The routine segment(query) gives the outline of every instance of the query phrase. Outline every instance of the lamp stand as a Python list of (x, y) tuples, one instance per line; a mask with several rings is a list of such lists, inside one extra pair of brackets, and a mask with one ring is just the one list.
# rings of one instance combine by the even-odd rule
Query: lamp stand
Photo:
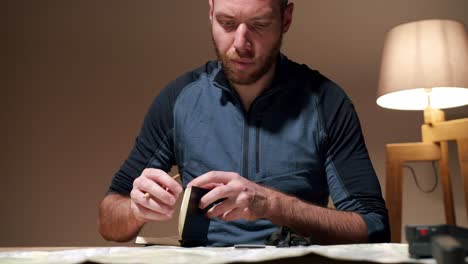
[(452, 225), (456, 225), (455, 215), (449, 166), (448, 141), (454, 140), (457, 144), (461, 175), (463, 180), (465, 199), (465, 203), (468, 217), (468, 118), (446, 121), (444, 111), (431, 108), (424, 109), (424, 116), (425, 124), (423, 124), (421, 129), (422, 135), (422, 142), (389, 144), (386, 145), (386, 190), (385, 197), (387, 205), (391, 230), (391, 241), (397, 243), (401, 242), (402, 213), (403, 165), (406, 162), (419, 161), (438, 161), (442, 187), (445, 213), (446, 222)]

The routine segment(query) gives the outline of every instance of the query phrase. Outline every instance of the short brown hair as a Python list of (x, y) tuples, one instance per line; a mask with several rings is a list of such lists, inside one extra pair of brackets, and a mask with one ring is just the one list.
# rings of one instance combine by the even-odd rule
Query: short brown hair
[(280, 0), (280, 8), (281, 20), (283, 20), (284, 16), (284, 12), (288, 4), (289, 0)]
[[(280, 4), (280, 8), (282, 14), (286, 8), (288, 4), (289, 0), (279, 0), (281, 1)], [(214, 0), (213, 1), (214, 3)]]
[(288, 4), (289, 0), (281, 0), (281, 11), (284, 11), (286, 8)]

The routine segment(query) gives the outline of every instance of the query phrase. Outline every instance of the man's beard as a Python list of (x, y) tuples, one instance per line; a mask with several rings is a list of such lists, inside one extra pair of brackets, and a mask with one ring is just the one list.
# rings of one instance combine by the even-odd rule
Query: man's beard
[[(244, 85), (248, 85), (252, 84), (256, 82), (260, 79), (269, 71), (276, 61), (282, 45), (282, 33), (279, 37), (275, 43), (273, 47), (268, 54), (265, 60), (259, 68), (245, 76), (238, 76), (236, 73), (235, 66), (231, 60), (246, 58), (253, 59), (249, 54), (241, 56), (236, 52), (233, 54), (221, 54), (212, 35), (212, 39), (216, 54), (218, 58), (222, 65), (224, 73), (231, 84)], [(255, 61), (256, 64), (260, 61)]]

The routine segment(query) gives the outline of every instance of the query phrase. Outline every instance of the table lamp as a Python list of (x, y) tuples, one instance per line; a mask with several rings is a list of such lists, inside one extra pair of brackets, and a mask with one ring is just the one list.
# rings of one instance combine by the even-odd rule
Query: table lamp
[(383, 51), (377, 97), (377, 103), (380, 107), (402, 110), (424, 110), (424, 123), (422, 127), (422, 142), (386, 144), (386, 190), (385, 197), (389, 213), (390, 224), (392, 231), (392, 242), (401, 242), (402, 188), (403, 163), (413, 161), (438, 161), (441, 179), (446, 220), (448, 224), (456, 225), (448, 160), (448, 141), (455, 140), (457, 145), (468, 216), (468, 118), (446, 121), (444, 113), (441, 109), (460, 106), (468, 104), (468, 40), (467, 33), (463, 24), (452, 20), (433, 20), (411, 22), (396, 26), (387, 33)]

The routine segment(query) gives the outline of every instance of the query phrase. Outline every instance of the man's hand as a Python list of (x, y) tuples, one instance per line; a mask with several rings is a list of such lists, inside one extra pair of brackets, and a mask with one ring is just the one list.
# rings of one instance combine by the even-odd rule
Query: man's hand
[[(157, 221), (162, 221), (171, 219), (174, 211), (174, 206), (178, 197), (182, 191), (182, 188), (178, 182), (171, 178), (168, 174), (161, 170), (149, 168), (144, 170), (140, 176), (133, 181), (133, 188), (130, 194), (131, 198), (131, 210), (137, 220), (142, 222)], [(149, 198), (145, 197), (145, 193), (151, 194)]]
[(244, 219), (250, 221), (255, 220), (260, 218), (264, 218), (270, 207), (271, 190), (254, 183), (233, 172), (211, 171), (196, 178), (189, 183), (187, 187), (194, 186), (208, 189), (212, 189), (206, 195), (201, 198), (199, 207), (203, 209), (220, 199), (226, 198), (222, 202), (218, 203), (207, 212), (207, 216), (211, 218), (217, 217), (223, 220), (228, 221), (239, 219)]

